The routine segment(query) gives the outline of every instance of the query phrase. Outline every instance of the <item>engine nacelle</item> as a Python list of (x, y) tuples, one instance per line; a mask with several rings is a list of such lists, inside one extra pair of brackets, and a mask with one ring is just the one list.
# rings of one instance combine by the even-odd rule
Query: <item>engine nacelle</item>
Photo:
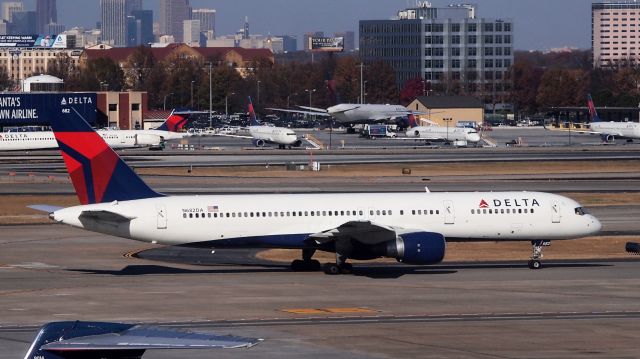
[(264, 147), (265, 143), (265, 141), (261, 139), (253, 139), (252, 142), (253, 145), (257, 147)]
[(136, 134), (135, 137), (135, 145), (138, 146), (158, 146), (162, 145), (163, 141), (162, 137), (160, 136), (149, 134)]
[(601, 140), (604, 142), (613, 142), (615, 139), (613, 135), (609, 134), (602, 134), (601, 136)]
[(387, 243), (387, 256), (396, 258), (399, 262), (417, 265), (436, 264), (441, 262), (444, 257), (446, 244), (444, 236), (440, 233), (428, 232), (413, 232), (399, 235), (396, 240)]
[(299, 140), (297, 140), (292, 144), (290, 145), (293, 147), (300, 147), (302, 145), (302, 141), (298, 139)]

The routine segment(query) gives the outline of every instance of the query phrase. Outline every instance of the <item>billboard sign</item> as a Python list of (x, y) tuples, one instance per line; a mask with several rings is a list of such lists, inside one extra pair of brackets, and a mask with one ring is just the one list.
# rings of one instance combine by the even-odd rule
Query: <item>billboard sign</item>
[(326, 52), (340, 52), (344, 50), (344, 37), (309, 37), (309, 47), (311, 51)]
[(29, 48), (67, 48), (67, 34), (60, 34), (58, 35), (0, 35), (0, 47)]
[(0, 126), (49, 126), (50, 116), (60, 113), (61, 109), (76, 112), (91, 124), (95, 124), (96, 120), (96, 93), (79, 93), (70, 92), (66, 93), (4, 93), (0, 94)]

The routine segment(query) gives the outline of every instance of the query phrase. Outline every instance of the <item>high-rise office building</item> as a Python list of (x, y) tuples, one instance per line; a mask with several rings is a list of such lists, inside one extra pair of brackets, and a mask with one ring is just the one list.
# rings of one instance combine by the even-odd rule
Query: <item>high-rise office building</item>
[(636, 1), (609, 1), (592, 3), (592, 40), (593, 62), (593, 67), (607, 67), (614, 66), (620, 62), (626, 62), (637, 63), (640, 59), (640, 32), (637, 32), (640, 27), (640, 3)]
[(143, 7), (142, 0), (127, 0), (126, 10), (127, 16), (133, 15), (133, 11), (139, 11), (143, 9)]
[(200, 42), (201, 26), (200, 20), (185, 20), (183, 23), (183, 42), (189, 46), (198, 47), (200, 46)]
[(20, 11), (18, 12), (13, 12), (12, 17), (12, 21), (9, 25), (9, 33), (13, 35), (30, 35), (36, 33), (36, 11)]
[(2, 3), (2, 20), (3, 20), (9, 23), (13, 22), (13, 13), (23, 11), (23, 3), (20, 1), (8, 1)]
[(126, 13), (128, 0), (100, 0), (101, 12), (101, 20), (102, 42), (117, 47), (127, 46), (127, 15)]
[(146, 45), (154, 42), (153, 25), (153, 10), (134, 10), (131, 14), (139, 24), (136, 24), (136, 27), (140, 26), (140, 33), (137, 41), (136, 42), (136, 46), (141, 45)]
[(215, 34), (215, 21), (216, 9), (193, 9), (191, 15), (191, 20), (199, 20), (201, 26), (200, 31), (203, 32), (211, 31)]
[(506, 76), (509, 68), (513, 63), (513, 22), (507, 19), (495, 19), (477, 18), (475, 5), (453, 5), (441, 8), (432, 7), (430, 3), (422, 3), (421, 6), (400, 11), (394, 20), (360, 20), (360, 56), (366, 63), (382, 59), (395, 69), (398, 86), (403, 86), (407, 80), (419, 77), (434, 84), (449, 86), (453, 84), (459, 85), (465, 92), (480, 93), (495, 93), (505, 91), (509, 85)]
[(176, 42), (182, 42), (183, 40), (184, 21), (190, 19), (191, 13), (191, 9), (189, 4), (189, 0), (160, 0), (159, 18), (160, 24), (160, 31), (161, 35), (172, 35)]
[(293, 52), (297, 51), (298, 47), (297, 46), (297, 38), (296, 36), (288, 35), (281, 35), (277, 37), (283, 38), (282, 39), (283, 45), (283, 51), (286, 52)]
[(57, 15), (56, 0), (37, 0), (36, 5), (36, 13), (37, 27), (38, 33), (46, 34), (48, 29), (47, 26), (50, 24), (57, 24)]

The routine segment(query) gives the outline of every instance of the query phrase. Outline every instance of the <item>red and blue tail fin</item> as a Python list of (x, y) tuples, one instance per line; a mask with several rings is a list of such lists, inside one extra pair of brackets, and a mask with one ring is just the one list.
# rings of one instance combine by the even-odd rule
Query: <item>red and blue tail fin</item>
[(81, 204), (87, 204), (140, 199), (163, 196), (152, 190), (105, 142), (91, 127), (73, 107), (51, 108), (50, 124), (63, 156), (69, 174)]
[(413, 113), (409, 113), (408, 116), (408, 122), (409, 128), (413, 128), (417, 126), (417, 121), (414, 114)]
[(249, 95), (248, 99), (249, 101), (248, 105), (248, 109), (250, 120), (250, 125), (253, 126), (259, 126), (259, 122), (258, 122), (256, 114), (253, 106), (251, 97)]
[(588, 94), (588, 107), (590, 119), (591, 123), (598, 122), (600, 122), (600, 119), (598, 115), (594, 104), (592, 98), (590, 94)]
[(190, 114), (191, 113), (182, 111), (175, 109), (171, 113), (163, 124), (156, 129), (171, 132), (179, 132), (183, 129), (187, 122)]

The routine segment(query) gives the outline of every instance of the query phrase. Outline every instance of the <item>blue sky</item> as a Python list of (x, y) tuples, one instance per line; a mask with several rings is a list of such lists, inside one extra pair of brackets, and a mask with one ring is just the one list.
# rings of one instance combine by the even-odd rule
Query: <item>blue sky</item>
[[(324, 31), (329, 34), (336, 32), (350, 30), (357, 31), (359, 19), (385, 19), (395, 15), (398, 10), (416, 4), (411, 0), (216, 0), (190, 0), (193, 8), (213, 8), (217, 10), (216, 29), (219, 34), (233, 33), (242, 26), (245, 16), (249, 16), (251, 32), (263, 34), (292, 34), (301, 38), (302, 34), (309, 31)], [(477, 0), (461, 2), (471, 2), (477, 4), (477, 16), (482, 17), (513, 18), (515, 28), (514, 39), (516, 49), (527, 50), (536, 49), (540, 50), (568, 46), (586, 49), (590, 47), (591, 0)], [(59, 21), (70, 27), (74, 25), (93, 26), (99, 17), (99, 0), (80, 1), (76, 0), (57, 0)], [(144, 0), (144, 6), (157, 12), (159, 0)], [(434, 6), (442, 6), (460, 2), (433, 0)], [(26, 6), (33, 6), (34, 0), (25, 0)]]

